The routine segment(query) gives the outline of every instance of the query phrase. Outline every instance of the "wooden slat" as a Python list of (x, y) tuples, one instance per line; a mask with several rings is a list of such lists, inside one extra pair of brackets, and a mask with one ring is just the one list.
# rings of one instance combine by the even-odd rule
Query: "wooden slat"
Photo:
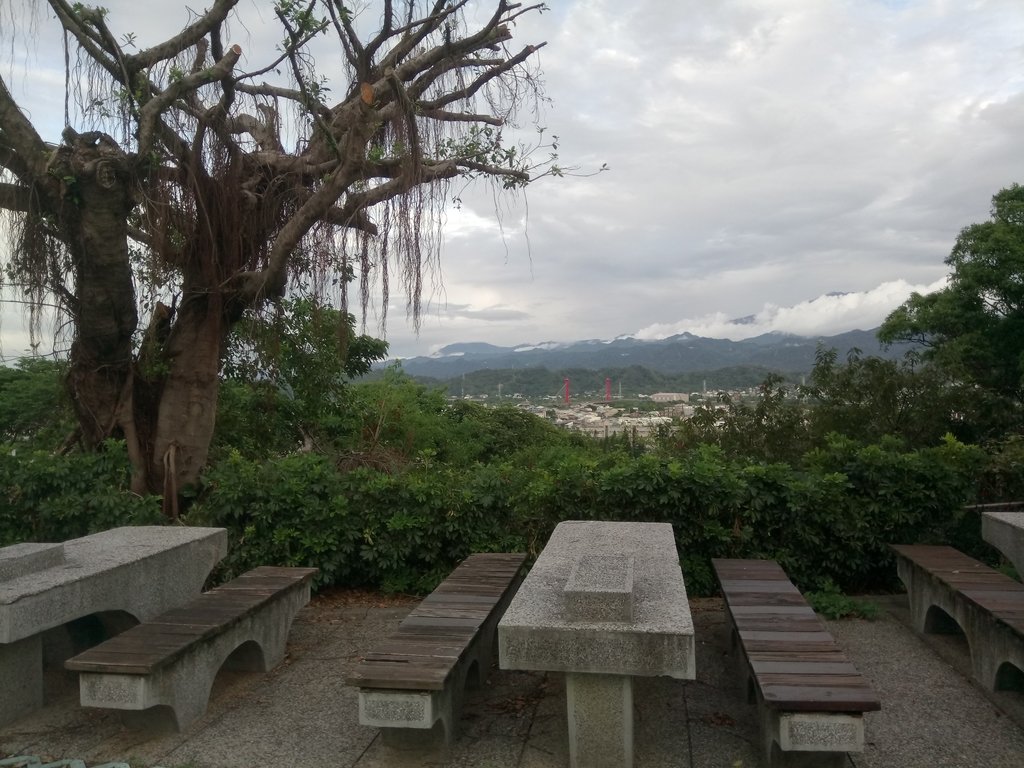
[(143, 622), (65, 662), (66, 669), (81, 672), (135, 674), (149, 674), (179, 657), (196, 643), (221, 632), (287, 592), (301, 587), (317, 573), (316, 568), (284, 568), (263, 566), (246, 573), (234, 580), (201, 595), (185, 606), (168, 611), (147, 622)]
[(774, 685), (762, 690), (766, 704), (780, 710), (791, 711), (855, 712), (875, 711), (880, 709), (880, 704), (876, 693), (868, 687), (840, 687), (826, 688), (798, 685), (787, 686)]
[(516, 583), (526, 556), (520, 554), (484, 553), (469, 556), (428, 596), (402, 621), (396, 631), (360, 660), (348, 678), (349, 684), (365, 688), (408, 690), (442, 690), (452, 672), (464, 657), (478, 633), (499, 603), (507, 599)]
[(937, 545), (891, 545), (897, 555), (917, 567), (922, 569), (949, 588), (963, 595), (967, 601), (993, 616), (996, 621), (1024, 638), (1024, 585), (957, 550), (953, 547)]
[(783, 570), (773, 560), (716, 560), (712, 561), (726, 604), (727, 612), (737, 631), (744, 654), (766, 705), (782, 711), (861, 712), (880, 709), (878, 697), (848, 659)]

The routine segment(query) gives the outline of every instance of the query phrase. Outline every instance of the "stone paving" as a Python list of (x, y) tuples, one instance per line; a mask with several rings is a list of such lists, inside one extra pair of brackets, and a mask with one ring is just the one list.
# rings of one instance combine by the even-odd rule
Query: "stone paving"
[[(126, 728), (117, 715), (79, 708), (73, 679), (56, 669), (47, 675), (47, 707), (0, 729), (0, 761), (15, 756), (35, 756), (35, 763), (9, 764), (16, 768), (54, 763), (53, 768), (89, 768), (112, 763), (138, 768), (249, 768), (268, 766), (364, 768), (563, 768), (568, 764), (564, 679), (558, 674), (493, 670), (487, 685), (469, 695), (459, 737), (448, 754), (399, 752), (383, 746), (376, 730), (358, 725), (355, 690), (344, 684), (345, 674), (360, 654), (399, 622), (413, 603), (383, 598), (337, 594), (316, 598), (296, 619), (286, 660), (278, 669), (263, 675), (221, 673), (206, 715), (184, 733), (139, 733)], [(906, 625), (905, 597), (881, 599), (885, 609), (879, 621), (829, 621), (829, 629), (881, 695), (883, 710), (868, 715), (866, 750), (849, 761), (859, 768), (1018, 768), (1024, 764), (1024, 694), (985, 695), (966, 678), (963, 645), (948, 637), (921, 640)], [(696, 679), (691, 682), (658, 677), (636, 681), (635, 768), (751, 768), (758, 765), (755, 711), (743, 698), (728, 649), (724, 617), (719, 600), (692, 600), (691, 606), (696, 634)]]

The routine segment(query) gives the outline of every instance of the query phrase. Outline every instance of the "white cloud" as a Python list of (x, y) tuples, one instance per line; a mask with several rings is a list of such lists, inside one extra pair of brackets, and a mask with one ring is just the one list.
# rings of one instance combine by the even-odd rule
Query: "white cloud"
[[(527, 200), (500, 200), (485, 186), (462, 191), (463, 209), (448, 214), (440, 277), (430, 288), (418, 338), (403, 320), (404, 297), (395, 297), (387, 334), (394, 353), (408, 356), (456, 341), (486, 341), (502, 345), (618, 336), (641, 327), (645, 333), (668, 333), (677, 328), (712, 336), (732, 329), (726, 320), (756, 312), (755, 328), (817, 334), (875, 325), (912, 290), (932, 287), (948, 272), (944, 262), (961, 227), (987, 218), (991, 195), (1014, 182), (1024, 182), (1024, 45), (1024, 7), (1019, 0), (906, 0), (901, 2), (828, 0), (642, 0), (557, 0), (550, 12), (520, 19), (513, 46), (549, 41), (539, 54), (552, 104), (543, 112), (547, 133), (561, 136), (560, 162), (592, 169), (607, 161), (612, 171), (589, 179), (546, 179), (530, 188)], [(149, 2), (106, 0), (116, 35), (130, 28), (149, 44), (185, 19), (182, 5), (170, 2), (172, 21)], [(9, 81), (24, 92), (34, 118), (63, 102), (51, 79), (63, 66), (44, 67), (47, 49), (42, 38), (36, 55), (47, 80)], [(234, 27), (250, 60), (275, 40), (257, 22)], [(472, 13), (487, 13), (489, 2), (471, 4)], [(528, 125), (508, 136), (534, 137)], [(242, 3), (247, 15), (261, 6)], [(375, 20), (368, 10), (359, 23)]]
[(648, 326), (631, 335), (644, 340), (660, 339), (687, 332), (697, 336), (741, 340), (772, 332), (776, 332), (807, 336), (832, 335), (854, 329), (868, 330), (876, 327), (896, 308), (914, 293), (927, 294), (945, 287), (947, 279), (943, 278), (928, 285), (911, 285), (902, 280), (888, 282), (867, 291), (841, 294), (828, 294), (787, 307), (780, 307), (766, 302), (754, 315), (741, 318), (730, 317), (720, 312), (699, 317)]

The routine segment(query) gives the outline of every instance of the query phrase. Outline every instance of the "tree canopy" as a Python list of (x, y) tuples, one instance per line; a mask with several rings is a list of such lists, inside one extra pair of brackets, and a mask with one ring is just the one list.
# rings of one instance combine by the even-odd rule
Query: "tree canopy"
[[(65, 127), (59, 138), (34, 123), (6, 81), (0, 78), (0, 208), (7, 211), (11, 243), (3, 265), (7, 283), (23, 290), (34, 305), (54, 301), (68, 317), (72, 331), (68, 384), (84, 447), (97, 447), (109, 436), (125, 438), (138, 492), (163, 492), (166, 502), (199, 476), (213, 434), (219, 371), (231, 329), (245, 313), (298, 289), (325, 294), (350, 270), (358, 273), (364, 310), (374, 279), (387, 296), (392, 268), (401, 279), (411, 317), (418, 319), (425, 272), (436, 259), (441, 216), (451, 181), (483, 177), (511, 190), (562, 171), (540, 128), (530, 146), (507, 139), (518, 113), (544, 99), (535, 54), (545, 43), (512, 44), (517, 20), (546, 8), (494, 0), (489, 14), (467, 14), (469, 0), (386, 0), (358, 11), (339, 0), (278, 0), (272, 5), (279, 43), (246, 53), (232, 38), (231, 28), (247, 28), (240, 0), (213, 0), (205, 12), (190, 12), (184, 28), (164, 40), (146, 41), (130, 31), (119, 33), (105, 9), (59, 0), (47, 0), (46, 7), (65, 35)], [(35, 25), (3, 23), (0, 39), (10, 46)], [(16, 0), (0, 0), (0, 18), (26, 12)]]
[(946, 262), (952, 269), (947, 287), (927, 295), (915, 294), (889, 316), (880, 329), (879, 336), (884, 342), (913, 341), (925, 345), (924, 356), (942, 367), (962, 381), (1019, 404), (1024, 396), (1024, 228), (1024, 188), (1016, 184), (1000, 191), (992, 198), (991, 220), (963, 228)]

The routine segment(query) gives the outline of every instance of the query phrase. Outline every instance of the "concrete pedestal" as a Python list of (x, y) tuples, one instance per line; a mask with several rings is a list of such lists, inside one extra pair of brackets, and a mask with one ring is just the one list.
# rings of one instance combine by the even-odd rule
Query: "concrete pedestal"
[(570, 768), (633, 768), (633, 715), (632, 678), (628, 676), (578, 673), (566, 673), (566, 682)]
[(1019, 575), (1024, 579), (1024, 512), (985, 512), (982, 516), (982, 536), (984, 540), (998, 549), (1013, 565)]
[(225, 529), (169, 526), (121, 527), (59, 544), (20, 544), (0, 549), (0, 718), (0, 726), (39, 707), (43, 700), (42, 677), (43, 660), (41, 634), (84, 616), (127, 613), (135, 620), (145, 620), (185, 603), (200, 593), (204, 582), (215, 564), (227, 553), (227, 535)]
[(693, 628), (671, 525), (663, 523), (639, 523), (566, 521), (559, 524), (498, 625), (500, 664), (501, 668), (566, 672), (571, 765), (580, 768), (627, 768), (633, 765), (633, 719), (632, 676), (660, 676), (691, 680), (695, 676)]
[(43, 706), (43, 692), (42, 641), (39, 634), (4, 646), (0, 646), (0, 726)]

